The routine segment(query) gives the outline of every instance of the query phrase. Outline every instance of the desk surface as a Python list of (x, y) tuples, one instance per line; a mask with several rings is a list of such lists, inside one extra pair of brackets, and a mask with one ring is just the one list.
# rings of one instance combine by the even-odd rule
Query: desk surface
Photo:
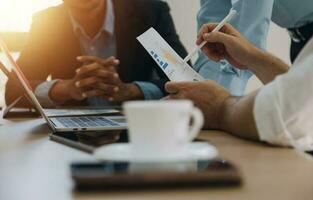
[(244, 182), (241, 187), (231, 188), (200, 188), (186, 189), (135, 191), (88, 193), (77, 193), (72, 190), (73, 184), (70, 177), (69, 164), (73, 161), (78, 161), (93, 160), (93, 158), (89, 155), (48, 140), (49, 129), (44, 124), (43, 120), (30, 120), (25, 122), (14, 123), (7, 121), (2, 121), (2, 124), (7, 124), (0, 128), (0, 199), (77, 199), (81, 200), (114, 199), (154, 199), (158, 200), (162, 199), (183, 200), (212, 199), (217, 200), (221, 199), (244, 200), (265, 199), (286, 200), (301, 199), (299, 200), (313, 199), (313, 162), (306, 159), (291, 149), (287, 149), (270, 147), (266, 145), (243, 140), (233, 137), (225, 133), (213, 131), (205, 131), (201, 133), (200, 138), (208, 140), (218, 147), (219, 152), (222, 157), (233, 162), (242, 171)]

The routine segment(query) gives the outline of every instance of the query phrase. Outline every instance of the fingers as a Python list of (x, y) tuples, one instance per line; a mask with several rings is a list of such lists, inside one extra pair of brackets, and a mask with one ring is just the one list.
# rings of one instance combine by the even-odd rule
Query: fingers
[(88, 98), (93, 97), (101, 96), (105, 94), (103, 91), (99, 90), (95, 90), (97, 89), (83, 92), (83, 94), (82, 94), (84, 98)]
[(120, 88), (116, 86), (103, 83), (99, 83), (94, 87), (103, 91), (105, 91), (105, 94), (109, 94), (111, 95), (115, 93), (119, 92), (120, 89), (118, 89)]
[(113, 97), (112, 97), (104, 92), (105, 91), (95, 89), (94, 90), (86, 91), (82, 94), (84, 98), (96, 97), (100, 97), (107, 100), (112, 101), (114, 100)]
[(97, 86), (90, 88), (92, 87), (78, 88), (82, 91), (81, 92), (82, 99), (86, 98), (95, 97), (100, 97), (110, 101), (112, 101), (114, 100), (113, 95), (114, 97), (116, 93), (119, 92), (119, 88), (115, 86), (110, 85), (101, 83), (99, 83), (95, 85)]
[(179, 87), (178, 83), (168, 82), (167, 84), (166, 82), (165, 89), (166, 91), (171, 94), (175, 94), (179, 92), (180, 91), (180, 87)]
[[(197, 45), (200, 45), (204, 40), (208, 41), (204, 38), (209, 36), (208, 35), (213, 34), (212, 30), (213, 31), (216, 28), (218, 24), (216, 23), (210, 23), (208, 24), (203, 25), (198, 34), (197, 43)], [(233, 36), (240, 36), (240, 33), (234, 28), (229, 24), (225, 24), (218, 32), (213, 32), (216, 33), (223, 33), (224, 35)]]
[(89, 73), (90, 77), (97, 77), (102, 79), (102, 82), (109, 83), (113, 85), (119, 85), (121, 81), (118, 74), (114, 72), (109, 71), (101, 69), (96, 71), (95, 71), (90, 74)]
[(189, 82), (168, 82), (167, 84), (166, 82), (165, 89), (166, 91), (171, 94), (176, 94), (182, 91), (183, 90), (185, 90), (193, 83)]
[(220, 32), (222, 32), (229, 35), (239, 36), (241, 35), (238, 30), (234, 28), (231, 24), (228, 23), (226, 24), (221, 28)]
[(99, 97), (106, 100), (110, 101), (114, 101), (115, 100), (113, 96), (112, 98), (112, 96), (105, 93), (104, 91), (100, 90), (92, 90), (90, 91), (84, 92), (83, 95), (84, 98)]
[(225, 59), (226, 54), (226, 47), (232, 47), (234, 42), (233, 36), (231, 36), (221, 32), (215, 32), (213, 33), (207, 33), (203, 35), (203, 39), (208, 42), (202, 49), (203, 52), (207, 55), (209, 59), (213, 60), (214, 62), (218, 62), (223, 59)]
[(97, 77), (88, 77), (90, 78), (83, 79), (76, 82), (75, 84), (77, 88), (81, 88), (92, 87), (96, 84), (101, 82), (103, 80)]
[(211, 23), (207, 24), (204, 24), (200, 29), (198, 33), (197, 40), (196, 44), (199, 45), (204, 41), (203, 36), (204, 34), (212, 32), (217, 25), (219, 24), (216, 23)]
[(103, 66), (111, 66), (111, 65), (116, 67), (117, 66), (121, 63), (120, 62), (117, 58), (116, 60), (113, 56), (113, 58), (108, 60), (103, 60), (100, 62), (99, 63)]
[(99, 70), (103, 67), (97, 63), (91, 63), (93, 64), (86, 65), (76, 70), (76, 74), (79, 76), (82, 76), (97, 70)]
[(97, 63), (92, 63), (94, 64), (86, 65), (76, 70), (76, 76), (79, 77), (94, 76), (92, 75), (98, 74), (100, 77), (105, 76), (106, 78), (107, 74), (103, 75), (106, 71), (107, 72), (111, 74), (117, 78), (118, 78), (118, 74), (117, 74), (115, 69), (114, 66), (107, 67), (105, 68)]
[(203, 39), (208, 42), (211, 43), (221, 43), (225, 45), (231, 44), (232, 40), (233, 40), (233, 36), (231, 36), (227, 34), (220, 32), (215, 32), (213, 33), (207, 33), (203, 35)]
[(105, 79), (111, 79), (109, 80), (114, 79), (118, 79), (119, 77), (118, 73), (116, 73), (109, 71), (101, 69), (96, 71), (92, 74), (94, 75)]
[(188, 94), (188, 90), (189, 86), (193, 83), (185, 82), (168, 82), (165, 86), (165, 90), (170, 94), (162, 100), (175, 100), (186, 99), (185, 93), (187, 92)]
[(87, 62), (92, 63), (87, 65), (86, 65), (76, 70), (76, 74), (79, 76), (83, 76), (87, 74), (97, 70), (104, 69), (108, 71), (115, 72), (116, 72), (116, 68), (120, 61), (113, 57), (111, 57), (105, 60), (103, 60), (97, 57), (91, 56), (81, 56), (77, 58), (78, 61), (86, 63)]
[(101, 64), (99, 65), (108, 66), (112, 66), (110, 65), (116, 66), (120, 64), (120, 61), (114, 57), (113, 56), (108, 58), (109, 59), (104, 59), (94, 56), (81, 56), (77, 57), (77, 59), (79, 62), (95, 62)]
[[(95, 91), (86, 97), (94, 96), (109, 95), (113, 95), (118, 92), (120, 91), (119, 87), (111, 83), (105, 83), (103, 80), (103, 79), (96, 77), (89, 77), (76, 82), (75, 85), (78, 89), (83, 90), (90, 90), (92, 87), (92, 91)], [(102, 91), (101, 94), (98, 94), (98, 90)], [(96, 94), (94, 93), (96, 90), (97, 92)]]
[(211, 44), (206, 44), (205, 48), (204, 46), (202, 50), (205, 53), (209, 59), (215, 62), (219, 62), (222, 58), (223, 60), (223, 55), (221, 51), (219, 49), (218, 45), (213, 43), (209, 43)]

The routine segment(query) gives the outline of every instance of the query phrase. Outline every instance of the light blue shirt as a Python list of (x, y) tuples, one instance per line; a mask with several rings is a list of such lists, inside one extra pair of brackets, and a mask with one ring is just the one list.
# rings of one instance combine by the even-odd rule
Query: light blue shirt
[(267, 16), (270, 16), (273, 22), (284, 28), (298, 28), (307, 24), (313, 22), (313, 1), (311, 0), (273, 0), (265, 0), (269, 5), (273, 5), (273, 10), (272, 14), (267, 12)]
[[(111, 56), (115, 56), (115, 58), (117, 54), (116, 39), (114, 33), (115, 22), (115, 18), (112, 0), (108, 0), (107, 3), (106, 20), (105, 20), (101, 29), (94, 38), (90, 38), (81, 25), (70, 15), (71, 22), (73, 27), (73, 29), (79, 40), (82, 53), (84, 55), (96, 56), (105, 59)], [(55, 104), (49, 97), (49, 92), (52, 87), (56, 82), (58, 80), (53, 80), (55, 81), (45, 82), (38, 86), (35, 91), (36, 95), (43, 106), (51, 107)], [(133, 82), (138, 86), (142, 92), (144, 96), (145, 100), (159, 99), (163, 97), (163, 93), (155, 84), (148, 82)], [(87, 98), (89, 105), (94, 106), (99, 106), (116, 105), (116, 103), (113, 103), (98, 97)]]
[[(272, 20), (279, 25), (285, 28), (299, 27), (313, 21), (313, 0), (201, 0), (201, 8), (197, 16), (199, 29), (205, 24), (211, 22), (220, 22), (227, 14), (232, 7), (237, 10), (239, 15), (230, 23), (239, 31), (251, 42), (260, 48), (265, 49), (270, 22)], [(195, 65), (195, 68), (204, 78), (214, 80), (230, 91), (232, 95), (239, 96), (243, 95), (247, 83), (252, 74), (250, 71), (242, 70), (238, 70), (225, 61), (219, 63), (215, 63), (209, 60), (203, 53), (199, 53), (199, 57)]]

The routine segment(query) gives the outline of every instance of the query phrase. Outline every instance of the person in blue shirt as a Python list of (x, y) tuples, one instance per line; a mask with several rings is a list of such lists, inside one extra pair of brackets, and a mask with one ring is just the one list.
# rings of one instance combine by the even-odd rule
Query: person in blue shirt
[[(232, 7), (238, 11), (238, 16), (230, 23), (251, 42), (259, 48), (266, 49), (266, 44), (269, 27), (271, 21), (284, 28), (288, 29), (292, 40), (291, 51), (291, 61), (293, 62), (299, 53), (312, 36), (313, 34), (313, 0), (227, 0), (201, 0), (201, 8), (198, 14), (198, 26), (199, 30), (204, 24), (211, 22), (220, 22), (227, 14)], [(209, 60), (203, 53), (199, 53), (199, 57), (195, 64), (195, 69), (204, 77), (215, 81), (230, 91), (234, 96), (242, 96), (244, 92), (247, 83), (252, 74), (250, 71), (237, 69), (232, 66), (226, 61), (218, 63)]]

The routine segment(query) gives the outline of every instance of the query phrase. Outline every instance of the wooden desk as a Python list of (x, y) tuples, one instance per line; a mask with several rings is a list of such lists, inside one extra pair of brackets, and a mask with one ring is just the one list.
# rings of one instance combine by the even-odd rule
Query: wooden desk
[[(44, 124), (43, 120), (31, 120), (0, 127), (0, 199), (77, 199), (81, 200), (114, 199), (132, 199), (136, 200), (145, 199), (160, 200), (164, 199), (179, 200), (196, 200), (200, 199), (229, 200), (250, 200), (259, 199), (292, 200), (296, 199), (303, 200), (313, 200), (313, 162), (304, 158), (291, 149), (275, 148), (261, 144), (243, 140), (236, 138), (221, 132), (211, 131), (205, 131), (201, 133), (200, 137), (211, 141), (219, 149), (220, 155), (236, 164), (243, 174), (244, 182), (241, 187), (233, 188), (203, 188), (163, 190), (134, 191), (91, 193), (77, 193), (72, 190), (73, 184), (70, 177), (69, 164), (73, 161), (93, 160), (93, 158), (89, 155), (48, 140), (49, 129)], [(11, 122), (7, 121), (1, 123), (8, 124)]]

